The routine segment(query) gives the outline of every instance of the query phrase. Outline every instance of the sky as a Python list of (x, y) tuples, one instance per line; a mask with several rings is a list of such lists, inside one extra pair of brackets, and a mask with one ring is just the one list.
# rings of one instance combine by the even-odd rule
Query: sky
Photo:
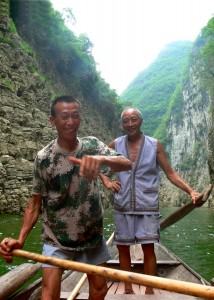
[(55, 10), (63, 11), (61, 10), (67, 7), (71, 8), (76, 20), (76, 25), (66, 24), (77, 35), (83, 33), (87, 34), (90, 40), (94, 44), (92, 54), (97, 64), (97, 69), (105, 80), (119, 94), (126, 89), (128, 85), (140, 72), (144, 70), (153, 62), (164, 47), (171, 42), (181, 40), (189, 40), (194, 41), (199, 34), (201, 29), (206, 26), (209, 19), (214, 16), (214, 0), (51, 0)]

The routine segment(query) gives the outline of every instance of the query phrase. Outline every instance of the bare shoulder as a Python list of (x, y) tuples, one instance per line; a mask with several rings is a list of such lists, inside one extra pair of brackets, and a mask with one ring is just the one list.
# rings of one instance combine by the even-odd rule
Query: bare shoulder
[(160, 142), (158, 140), (157, 143), (157, 149), (158, 153), (165, 152), (164, 148)]
[(168, 161), (166, 153), (162, 144), (158, 141), (157, 148), (157, 158), (160, 164), (161, 165), (167, 163), (167, 159)]

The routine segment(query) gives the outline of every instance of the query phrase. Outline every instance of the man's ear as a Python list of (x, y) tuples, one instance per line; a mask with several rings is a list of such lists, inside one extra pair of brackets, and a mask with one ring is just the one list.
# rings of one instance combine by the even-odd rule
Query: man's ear
[(52, 116), (50, 116), (50, 122), (52, 126), (55, 126), (55, 118)]

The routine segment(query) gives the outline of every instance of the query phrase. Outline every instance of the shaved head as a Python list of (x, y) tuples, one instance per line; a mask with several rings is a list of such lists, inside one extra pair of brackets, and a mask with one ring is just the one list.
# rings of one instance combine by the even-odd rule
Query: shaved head
[(139, 119), (143, 120), (142, 115), (140, 111), (141, 110), (136, 109), (138, 108), (126, 107), (128, 108), (125, 108), (121, 114), (121, 121), (123, 117), (123, 114), (128, 111), (132, 111), (136, 112), (139, 118)]

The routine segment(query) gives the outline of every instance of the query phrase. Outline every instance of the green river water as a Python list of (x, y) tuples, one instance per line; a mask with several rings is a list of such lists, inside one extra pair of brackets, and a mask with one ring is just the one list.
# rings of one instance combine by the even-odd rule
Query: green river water
[[(161, 232), (161, 242), (177, 255), (204, 278), (209, 281), (214, 277), (214, 211), (207, 208), (199, 207), (201, 208), (197, 208), (177, 223), (162, 231)], [(20, 216), (0, 214), (0, 240), (7, 236), (16, 238), (18, 234), (22, 221), (22, 217)], [(41, 253), (42, 246), (41, 237), (41, 221), (39, 220), (27, 239), (24, 250), (32, 252)], [(112, 210), (107, 210), (105, 214), (104, 225), (105, 223), (105, 234), (106, 240), (110, 236), (114, 229), (113, 220), (113, 214)], [(15, 258), (12, 264), (6, 264), (2, 258), (0, 258), (0, 276), (4, 274), (21, 263), (27, 262), (25, 259)], [(178, 208), (163, 208), (161, 211), (162, 219)]]

